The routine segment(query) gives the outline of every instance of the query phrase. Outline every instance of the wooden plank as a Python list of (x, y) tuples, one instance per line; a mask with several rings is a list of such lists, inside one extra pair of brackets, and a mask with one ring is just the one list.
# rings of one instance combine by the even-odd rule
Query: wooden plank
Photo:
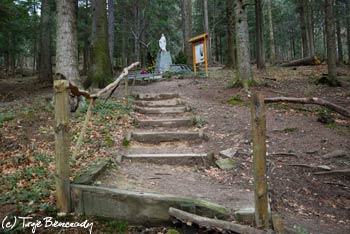
[(169, 214), (179, 220), (185, 223), (195, 223), (199, 225), (201, 227), (205, 227), (211, 230), (218, 230), (221, 232), (224, 230), (231, 231), (235, 233), (246, 234), (266, 234), (266, 232), (261, 230), (259, 230), (249, 226), (246, 226), (222, 220), (214, 219), (209, 218), (197, 215), (187, 212), (172, 207), (170, 208), (169, 209)]
[(199, 41), (201, 41), (207, 39), (209, 37), (208, 33), (204, 33), (206, 34), (202, 34), (192, 38), (189, 40), (190, 41), (188, 42), (193, 44)]
[(207, 50), (207, 41), (205, 37), (203, 44), (204, 50), (204, 57), (205, 69), (206, 75), (208, 78), (208, 65)]
[(54, 80), (55, 102), (55, 153), (56, 165), (55, 169), (56, 185), (57, 207), (58, 211), (66, 214), (70, 212), (70, 192), (69, 169), (69, 150), (70, 146), (69, 137), (68, 125), (69, 121), (69, 108), (70, 110), (69, 101), (69, 82), (66, 80)]
[(195, 76), (196, 74), (197, 68), (196, 65), (197, 67), (196, 62), (196, 56), (195, 49), (195, 45), (193, 42), (192, 46), (192, 50), (193, 60), (193, 66)]
[(260, 94), (254, 93), (252, 97), (251, 114), (251, 118), (253, 130), (253, 152), (254, 174), (255, 198), (255, 219), (257, 227), (262, 227), (266, 229), (270, 228), (269, 227), (268, 206), (267, 182), (266, 169), (266, 121), (265, 112), (264, 97)]

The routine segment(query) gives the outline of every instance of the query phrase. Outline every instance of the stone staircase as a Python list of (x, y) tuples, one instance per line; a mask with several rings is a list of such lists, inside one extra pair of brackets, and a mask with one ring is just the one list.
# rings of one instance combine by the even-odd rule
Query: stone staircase
[(212, 167), (214, 157), (214, 153), (208, 153), (207, 138), (202, 129), (196, 127), (194, 123), (195, 117), (190, 108), (177, 93), (164, 93), (156, 94), (139, 93), (135, 97), (134, 107), (137, 126), (125, 135), (125, 147), (116, 153), (116, 164), (105, 166), (105, 170), (96, 175), (91, 187), (81, 183), (73, 186), (75, 213), (86, 215), (107, 217), (119, 220), (123, 220), (140, 225), (148, 225), (171, 224), (171, 218), (168, 211), (170, 207), (179, 209), (206, 217), (212, 218), (225, 219), (234, 214), (238, 221), (245, 221), (254, 216), (251, 210), (254, 196), (252, 192), (223, 181), (218, 176), (219, 170)]
[(134, 110), (138, 113), (136, 117), (137, 128), (127, 134), (126, 139), (130, 144), (124, 151), (123, 158), (135, 159), (158, 158), (170, 158), (174, 159), (181, 158), (199, 158), (204, 159), (209, 157), (209, 154), (203, 151), (201, 143), (206, 139), (203, 130), (195, 128), (193, 121), (193, 115), (189, 106), (186, 106), (186, 104), (177, 93), (172, 93), (150, 94), (142, 93), (135, 95)]

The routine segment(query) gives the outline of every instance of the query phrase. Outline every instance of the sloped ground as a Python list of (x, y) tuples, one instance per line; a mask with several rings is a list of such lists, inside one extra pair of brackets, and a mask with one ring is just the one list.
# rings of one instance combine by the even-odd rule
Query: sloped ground
[[(149, 192), (193, 198), (203, 199), (224, 206), (233, 213), (236, 210), (253, 207), (253, 194), (251, 190), (221, 181), (219, 177), (222, 172), (215, 168), (211, 167), (213, 163), (208, 152), (207, 139), (202, 139), (199, 132), (203, 131), (195, 126), (180, 126), (173, 127), (167, 126), (148, 128), (143, 128), (139, 126), (131, 132), (130, 143), (122, 150), (126, 158), (118, 165), (105, 172), (98, 180), (95, 184), (103, 186), (140, 192)], [(150, 119), (154, 120), (175, 119), (181, 118), (185, 115), (191, 118), (191, 112), (155, 114), (140, 114), (137, 105), (141, 101), (135, 101), (135, 114), (139, 120)], [(154, 107), (145, 110), (159, 111), (171, 110), (175, 111), (185, 105), (191, 108), (191, 102), (177, 104), (170, 101), (174, 98), (162, 98), (155, 103), (171, 103), (172, 107)], [(155, 96), (161, 96), (164, 92), (149, 90), (150, 86), (137, 87), (133, 92), (142, 94), (149, 93)], [(152, 135), (153, 139), (146, 137), (149, 140), (131, 137), (135, 132)], [(165, 133), (170, 133), (174, 134), (174, 139), (161, 139)], [(182, 135), (187, 132), (196, 134), (190, 139)], [(155, 101), (142, 101), (145, 105), (147, 102), (153, 106)], [(204, 155), (199, 157), (191, 156), (197, 154)], [(177, 89), (172, 91), (177, 94)], [(133, 155), (132, 162), (129, 158)], [(139, 143), (141, 140), (146, 142)], [(218, 178), (214, 177), (217, 173)]]
[[(332, 168), (349, 168), (350, 158), (335, 158), (331, 160), (324, 160), (321, 156), (336, 149), (350, 150), (350, 121), (336, 115), (334, 124), (323, 124), (317, 121), (317, 114), (322, 108), (300, 105), (270, 104), (267, 109), (268, 159), (270, 195), (272, 202), (272, 209), (281, 213), (289, 230), (295, 225), (301, 234), (304, 228), (306, 232), (346, 234), (350, 228), (350, 187), (348, 175), (313, 175), (318, 169), (296, 166), (291, 164), (326, 165)], [(10, 82), (2, 80), (0, 84), (1, 107), (0, 112), (2, 120), (0, 149), (2, 181), (0, 185), (1, 195), (11, 196), (10, 200), (1, 200), (0, 211), (1, 216), (8, 214), (22, 214), (18, 207), (31, 208), (24, 214), (43, 216), (51, 215), (50, 210), (54, 204), (54, 193), (50, 192), (52, 188), (53, 132), (51, 127), (53, 116), (46, 96), (51, 93), (51, 87), (33, 92), (37, 85), (30, 80), (24, 82), (20, 85), (23, 95), (13, 92), (8, 96), (9, 90), (16, 90), (18, 82)], [(250, 115), (248, 98), (238, 89), (226, 89), (232, 74), (225, 70), (218, 69), (210, 75), (209, 79), (190, 79), (165, 81), (142, 87), (135, 87), (134, 91), (147, 88), (149, 92), (179, 91), (186, 101), (190, 102), (196, 113), (206, 121), (204, 128), (209, 139), (206, 143), (207, 151), (213, 151), (218, 155), (219, 150), (231, 147), (241, 149), (236, 158), (237, 167), (229, 172), (224, 172), (214, 167), (200, 173), (217, 184), (227, 186), (233, 185), (245, 189), (252, 190), (252, 169)], [(269, 97), (278, 96), (288, 96), (301, 97), (312, 96), (321, 97), (350, 109), (350, 69), (339, 69), (343, 86), (336, 88), (313, 84), (314, 80), (327, 70), (325, 66), (315, 67), (300, 67), (295, 70), (284, 68), (274, 68), (255, 75), (276, 78), (276, 81), (263, 79), (265, 86), (256, 87)], [(121, 147), (122, 129), (130, 124), (117, 108), (112, 110), (107, 115), (100, 110), (93, 119), (94, 124), (90, 125), (81, 154), (81, 158), (73, 173), (85, 170), (88, 162), (103, 157)], [(115, 230), (116, 226), (96, 221), (93, 230)], [(164, 233), (167, 229), (132, 229), (137, 233)], [(73, 132), (76, 138), (83, 117), (81, 114), (73, 123)], [(28, 173), (32, 165), (48, 172), (40, 175)], [(83, 229), (66, 233), (86, 233)], [(149, 179), (149, 189), (152, 183), (161, 179)], [(140, 175), (135, 172), (135, 185)], [(45, 232), (50, 233), (61, 231), (56, 229)], [(145, 175), (151, 174), (146, 167)], [(46, 156), (34, 158), (37, 154)], [(50, 184), (39, 183), (40, 180)], [(118, 230), (126, 230), (125, 226)], [(36, 233), (46, 233), (40, 230)]]
[[(325, 165), (333, 169), (344, 169), (350, 167), (350, 161), (349, 156), (344, 158), (325, 159), (320, 156), (338, 149), (350, 152), (350, 122), (341, 116), (332, 114), (336, 122), (328, 124), (318, 123), (318, 113), (325, 112), (324, 108), (304, 105), (286, 104), (268, 104), (267, 109), (267, 141), (270, 196), (272, 200), (272, 209), (281, 213), (285, 220), (286, 226), (291, 229), (315, 233), (347, 233), (350, 227), (350, 192), (349, 175), (340, 174), (324, 175), (312, 174), (323, 169), (305, 167), (305, 165), (314, 167)], [(211, 73), (210, 79), (192, 79), (164, 81), (141, 87), (134, 87), (135, 92), (146, 90), (150, 92), (179, 92), (184, 99), (193, 107), (195, 112), (206, 122), (204, 129), (209, 139), (205, 148), (218, 154), (220, 150), (231, 148), (239, 149), (239, 153), (236, 159), (237, 167), (228, 173), (213, 167), (205, 173), (227, 187), (237, 187), (253, 191), (250, 113), (249, 101), (243, 92), (236, 88), (227, 89), (232, 74), (225, 70), (219, 70)], [(339, 69), (343, 86), (334, 88), (314, 84), (315, 79), (321, 76), (326, 70), (325, 65), (315, 67), (300, 67), (295, 70), (275, 68), (263, 73), (257, 73), (257, 77), (269, 77), (277, 80), (261, 79), (263, 85), (254, 89), (264, 93), (266, 97), (284, 96), (299, 97), (320, 97), (350, 109), (350, 76), (349, 69)], [(132, 174), (136, 174), (135, 182), (143, 172), (134, 171), (130, 168)], [(159, 183), (149, 179), (149, 183)]]

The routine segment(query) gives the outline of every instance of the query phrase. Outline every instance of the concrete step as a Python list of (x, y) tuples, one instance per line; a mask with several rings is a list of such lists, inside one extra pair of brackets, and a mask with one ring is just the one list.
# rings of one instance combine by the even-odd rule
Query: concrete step
[(127, 160), (141, 162), (152, 163), (156, 164), (177, 165), (200, 165), (205, 167), (213, 163), (214, 154), (210, 153), (203, 153), (204, 149), (199, 149), (187, 147), (183, 147), (179, 148), (175, 147), (173, 148), (169, 147), (167, 148), (163, 148), (155, 146), (153, 149), (151, 147), (139, 148), (132, 148), (127, 150), (122, 153), (122, 160)]
[(184, 103), (184, 101), (178, 98), (172, 98), (174, 99), (160, 100), (150, 101), (138, 100), (133, 103), (136, 105), (142, 107), (173, 107), (181, 105), (185, 104)]
[(141, 154), (125, 154), (124, 157), (129, 158), (201, 158), (208, 157), (208, 154), (204, 153), (162, 153), (156, 154), (158, 153), (150, 154), (145, 154), (139, 153)]
[(181, 141), (190, 141), (201, 140), (204, 138), (204, 134), (202, 130), (198, 130), (200, 131), (134, 131), (132, 132), (128, 135), (126, 140), (133, 140), (144, 143), (154, 143), (154, 144), (162, 142)]
[(189, 111), (191, 109), (185, 106), (171, 107), (142, 107), (134, 105), (134, 110), (140, 113), (145, 114), (168, 114), (183, 113)]
[(201, 153), (161, 153), (145, 154), (142, 153), (138, 154), (127, 154), (123, 155), (122, 160), (128, 160), (130, 161), (142, 163), (143, 162), (156, 164), (173, 165), (195, 165), (202, 166), (206, 167), (213, 163), (213, 159), (214, 155), (213, 154)]
[(175, 118), (171, 119), (165, 119), (145, 120), (141, 120), (137, 119), (137, 123), (138, 127), (143, 128), (148, 128), (163, 127), (170, 128), (185, 127), (189, 127), (193, 126), (193, 122), (192, 118)]
[(138, 100), (164, 100), (168, 99), (179, 98), (179, 94), (177, 93), (139, 93), (132, 95)]

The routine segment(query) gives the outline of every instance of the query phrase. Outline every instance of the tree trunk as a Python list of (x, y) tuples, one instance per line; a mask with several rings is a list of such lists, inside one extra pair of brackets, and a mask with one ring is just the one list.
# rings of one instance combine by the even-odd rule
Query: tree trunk
[(53, 79), (52, 74), (51, 51), (51, 43), (50, 20), (50, 0), (42, 0), (41, 13), (41, 19), (40, 26), (41, 24), (40, 46), (40, 53), (39, 72), (38, 77), (39, 81), (48, 82), (52, 83)]
[(275, 48), (274, 33), (273, 29), (272, 12), (272, 0), (268, 0), (268, 17), (269, 27), (270, 51), (270, 63), (273, 64), (276, 62), (276, 52)]
[(122, 29), (124, 29), (122, 33), (121, 51), (122, 54), (121, 59), (122, 59), (121, 64), (122, 67), (126, 67), (127, 63), (126, 58), (126, 35), (125, 30), (126, 32), (125, 25), (126, 23), (124, 19), (122, 20), (123, 24)]
[(232, 8), (232, 1), (230, 0), (226, 0), (226, 11), (228, 23), (227, 24), (227, 44), (228, 42), (227, 60), (226, 67), (234, 69), (235, 67), (235, 63), (234, 44), (234, 28), (233, 21), (234, 23)]
[[(308, 57), (296, 60), (286, 63), (281, 64), (280, 66), (284, 67), (297, 66), (301, 66), (316, 65), (320, 65), (321, 63), (321, 62), (317, 56), (311, 56), (313, 57)], [(292, 47), (291, 49), (293, 54), (294, 46), (292, 42)]]
[(265, 67), (264, 49), (263, 40), (263, 19), (262, 4), (261, 0), (255, 0), (255, 4), (256, 24), (256, 35), (257, 55), (257, 68), (260, 69), (264, 69)]
[(89, 46), (90, 46), (89, 41), (90, 31), (90, 27), (88, 24), (89, 15), (88, 12), (89, 4), (89, 0), (85, 0), (85, 4), (84, 27), (84, 40), (83, 59), (83, 69), (82, 73), (83, 75), (87, 75), (89, 68)]
[(313, 25), (312, 12), (312, 8), (310, 2), (311, 0), (303, 0), (303, 10), (305, 19), (306, 35), (307, 42), (308, 48), (308, 56), (313, 56), (315, 52), (314, 49), (314, 40)]
[(91, 63), (89, 75), (88, 79), (91, 84), (92, 88), (102, 88), (112, 81), (112, 72), (111, 61), (109, 53), (108, 38), (107, 13), (106, 8), (106, 0), (92, 0), (92, 44)]
[(215, 59), (218, 63), (220, 61), (219, 54), (219, 39), (218, 32), (216, 32), (215, 35)]
[(309, 56), (309, 49), (308, 45), (307, 34), (305, 18), (305, 10), (303, 6), (303, 2), (306, 0), (300, 0), (299, 4), (300, 18), (301, 38), (302, 36), (302, 57), (306, 57)]
[[(350, 67), (350, 17), (348, 17), (346, 18), (347, 34), (347, 39), (348, 55), (348, 64)], [(350, 15), (350, 1), (349, 2), (348, 0), (346, 9), (347, 15)]]
[(114, 64), (114, 43), (115, 39), (114, 30), (114, 23), (115, 19), (114, 14), (114, 0), (108, 0), (108, 26), (109, 44), (109, 53), (111, 60), (112, 68)]
[(135, 0), (134, 5), (134, 13), (135, 25), (134, 40), (134, 44), (135, 60), (141, 62), (140, 59), (140, 41), (141, 21), (139, 9), (139, 0)]
[(248, 89), (250, 81), (253, 79), (250, 62), (249, 36), (247, 18), (247, 10), (248, 2), (245, 0), (234, 0), (235, 4), (234, 6), (235, 12), (236, 38), (237, 48), (237, 53), (238, 75), (238, 79), (241, 80), (245, 89)]
[(336, 65), (336, 57), (335, 38), (335, 34), (334, 15), (333, 8), (334, 4), (334, 0), (326, 0), (325, 3), (325, 21), (327, 40), (327, 56), (328, 72), (328, 76), (329, 84), (333, 86), (335, 86), (339, 85), (339, 83), (336, 78), (337, 78)]
[(337, 62), (339, 64), (343, 64), (343, 50), (341, 36), (341, 26), (340, 21), (337, 17), (336, 22), (336, 28), (337, 40), (337, 44), (338, 50), (337, 48), (338, 53)]
[(210, 38), (211, 36), (209, 32), (209, 28), (208, 11), (208, 0), (203, 0), (204, 17), (204, 32), (207, 33), (208, 33), (209, 37), (207, 41), (207, 56), (209, 64), (211, 63), (212, 56), (211, 55), (211, 51)]
[(192, 35), (192, 1), (190, 0), (182, 0), (182, 19), (184, 46), (184, 52), (187, 58), (187, 64), (192, 64), (192, 51), (191, 44), (187, 41), (189, 41)]
[[(122, 39), (121, 50), (122, 54), (121, 59), (122, 59), (121, 64), (122, 67), (126, 67), (127, 63), (126, 58), (127, 60), (126, 53), (126, 33), (124, 33), (121, 35)], [(123, 31), (126, 31), (126, 21), (127, 20), (123, 19), (123, 23), (122, 27)]]
[(57, 13), (57, 29), (56, 52), (56, 72), (61, 74), (78, 87), (83, 87), (79, 76), (78, 63), (78, 54), (77, 31), (76, 27), (77, 23), (77, 15), (76, 2), (67, 0), (56, 1)]

